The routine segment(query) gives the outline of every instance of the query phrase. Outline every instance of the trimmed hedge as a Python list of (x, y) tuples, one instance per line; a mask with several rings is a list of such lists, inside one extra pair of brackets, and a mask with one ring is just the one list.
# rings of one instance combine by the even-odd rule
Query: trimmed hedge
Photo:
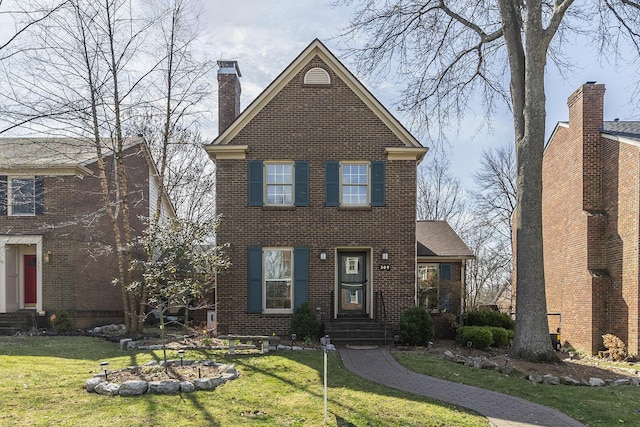
[(469, 346), (476, 349), (485, 350), (489, 348), (493, 341), (493, 336), (489, 328), (480, 326), (465, 326), (458, 328), (457, 341), (459, 346)]
[(465, 313), (464, 318), (464, 324), (468, 326), (488, 326), (501, 327), (508, 330), (513, 330), (515, 326), (514, 320), (507, 314), (491, 310), (476, 310)]
[(422, 346), (427, 346), (429, 342), (434, 336), (434, 328), (432, 319), (430, 315), (424, 307), (415, 306), (407, 309), (402, 315), (400, 321), (400, 335), (402, 343), (407, 345)]
[(314, 341), (319, 338), (321, 330), (321, 325), (312, 309), (311, 308), (309, 303), (305, 302), (297, 308), (294, 311), (291, 322), (291, 334), (295, 333), (297, 335), (297, 339), (302, 340), (309, 340)]
[(54, 317), (52, 321), (54, 330), (56, 334), (64, 334), (69, 333), (75, 331), (74, 323), (72, 318), (68, 311), (61, 309), (56, 312)]
[(492, 335), (493, 341), (491, 346), (496, 347), (504, 347), (508, 346), (509, 342), (509, 335), (506, 329), (499, 327), (487, 327), (490, 331)]

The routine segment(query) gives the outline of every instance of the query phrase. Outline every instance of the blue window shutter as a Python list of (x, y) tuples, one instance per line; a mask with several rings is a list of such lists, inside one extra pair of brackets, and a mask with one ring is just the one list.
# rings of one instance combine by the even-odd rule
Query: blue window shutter
[(340, 206), (340, 164), (336, 161), (327, 161), (325, 164), (325, 206)]
[(7, 211), (8, 201), (7, 199), (8, 195), (7, 180), (7, 176), (0, 176), (0, 216), (7, 216)]
[(35, 176), (35, 214), (40, 215), (44, 214), (45, 202), (45, 194), (44, 181), (44, 177), (40, 176)]
[(440, 280), (443, 281), (447, 281), (451, 280), (451, 265), (449, 264), (440, 264)]
[(295, 193), (294, 198), (295, 206), (309, 206), (309, 161), (295, 161)]
[(247, 307), (249, 313), (262, 313), (262, 248), (258, 247), (249, 247), (247, 250), (247, 281), (248, 285), (247, 292)]
[(249, 206), (263, 206), (263, 162), (259, 160), (250, 160), (248, 163), (248, 182), (249, 186), (248, 190), (249, 196)]
[(371, 162), (371, 206), (385, 206), (385, 162), (379, 161), (381, 162)]
[(294, 250), (294, 308), (296, 308), (308, 301), (309, 269), (309, 249), (306, 247), (296, 247)]

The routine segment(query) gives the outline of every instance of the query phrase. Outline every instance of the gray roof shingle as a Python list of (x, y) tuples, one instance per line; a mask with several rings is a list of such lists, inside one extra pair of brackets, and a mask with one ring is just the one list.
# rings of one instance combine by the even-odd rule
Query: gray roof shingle
[(431, 256), (448, 257), (469, 259), (474, 258), (473, 253), (446, 221), (438, 220), (431, 220), (427, 221), (417, 221), (416, 226), (417, 250), (417, 256)]
[(615, 121), (607, 121), (603, 122), (602, 132), (607, 134), (626, 137), (632, 139), (640, 140), (640, 121), (621, 121), (617, 120)]

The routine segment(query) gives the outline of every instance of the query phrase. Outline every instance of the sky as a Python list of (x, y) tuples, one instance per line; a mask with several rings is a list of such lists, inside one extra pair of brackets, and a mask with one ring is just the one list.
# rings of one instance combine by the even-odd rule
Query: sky
[[(203, 20), (210, 34), (211, 55), (216, 59), (237, 59), (242, 75), (241, 79), (242, 89), (241, 108), (243, 109), (266, 88), (313, 39), (320, 39), (402, 123), (407, 123), (398, 112), (396, 105), (402, 85), (390, 75), (386, 82), (375, 82), (356, 72), (356, 67), (346, 55), (345, 46), (338, 36), (353, 14), (353, 7), (332, 6), (333, 1), (319, 0), (254, 0), (210, 1), (206, 2), (206, 13)], [(566, 100), (573, 91), (588, 80), (606, 84), (605, 107), (605, 120), (636, 120), (640, 115), (631, 108), (630, 95), (634, 87), (634, 79), (640, 80), (640, 75), (634, 67), (629, 66), (616, 70), (610, 65), (601, 66), (595, 59), (597, 51), (576, 40), (566, 51), (576, 65), (573, 73), (563, 78), (551, 66), (546, 77), (547, 93), (547, 118), (546, 134), (550, 134), (557, 122), (568, 119)], [(461, 124), (459, 133), (453, 128), (448, 131), (450, 161), (452, 173), (466, 185), (473, 185), (472, 175), (479, 168), (479, 160), (483, 149), (513, 141), (513, 124), (509, 112), (504, 108), (493, 117), (490, 129), (477, 130), (481, 117), (468, 116)], [(203, 133), (213, 139), (217, 133), (217, 125), (210, 124)], [(432, 145), (422, 134), (413, 133), (426, 146)]]

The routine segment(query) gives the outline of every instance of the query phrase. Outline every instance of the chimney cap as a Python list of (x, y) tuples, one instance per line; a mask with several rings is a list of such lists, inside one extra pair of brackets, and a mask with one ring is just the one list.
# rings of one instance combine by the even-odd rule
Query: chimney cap
[(591, 84), (589, 85), (593, 84), (596, 84), (596, 81), (587, 81), (586, 84)]
[(242, 77), (237, 61), (229, 60), (218, 60), (217, 63), (219, 67), (218, 74), (237, 74), (238, 77)]

